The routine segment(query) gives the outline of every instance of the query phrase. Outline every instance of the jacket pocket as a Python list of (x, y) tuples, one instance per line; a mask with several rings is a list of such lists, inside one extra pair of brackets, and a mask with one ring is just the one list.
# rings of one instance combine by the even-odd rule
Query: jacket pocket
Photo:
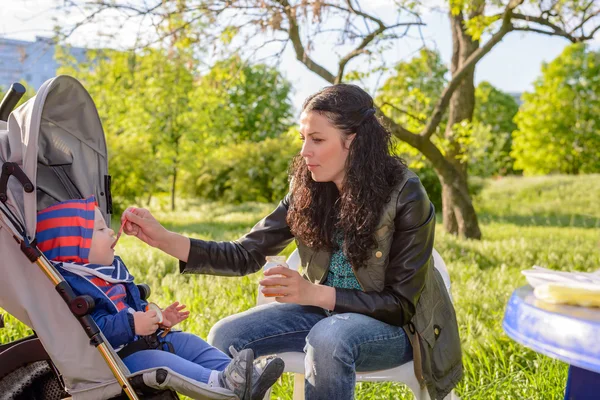
[(374, 286), (375, 291), (379, 291), (383, 290), (385, 281), (385, 272), (389, 259), (389, 254), (392, 241), (393, 231), (388, 225), (384, 225), (376, 230), (374, 236), (376, 243), (376, 247), (372, 249), (368, 263), (367, 273)]

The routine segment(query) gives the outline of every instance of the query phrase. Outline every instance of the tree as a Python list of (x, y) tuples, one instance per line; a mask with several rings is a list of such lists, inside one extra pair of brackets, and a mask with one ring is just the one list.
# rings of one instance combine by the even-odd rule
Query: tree
[[(287, 166), (296, 149), (290, 150), (292, 141), (286, 133), (291, 127), (292, 106), (289, 96), (291, 86), (276, 69), (263, 64), (251, 65), (243, 62), (239, 57), (235, 56), (226, 60), (217, 62), (208, 73), (198, 78), (192, 96), (191, 108), (194, 112), (192, 128), (196, 133), (191, 140), (184, 140), (187, 170), (184, 175), (186, 194), (214, 200), (233, 201), (271, 201), (282, 193), (281, 185), (288, 182), (280, 176), (286, 174)], [(276, 151), (277, 146), (286, 147)], [(270, 153), (261, 155), (261, 151)]]
[[(453, 53), (450, 68), (451, 77), (435, 104), (422, 129), (416, 131), (396, 122), (383, 112), (379, 114), (396, 137), (418, 150), (431, 162), (443, 186), (443, 215), (445, 229), (449, 232), (476, 239), (481, 237), (477, 216), (473, 207), (467, 184), (466, 147), (455, 128), (471, 121), (475, 105), (474, 71), (476, 64), (510, 32), (523, 31), (563, 37), (573, 42), (589, 41), (599, 29), (600, 4), (594, 0), (541, 0), (532, 3), (519, 0), (449, 0), (449, 14), (453, 44)], [(180, 0), (176, 10), (161, 7), (162, 2), (158, 0), (147, 7), (134, 7), (125, 0), (117, 0), (109, 2), (97, 2), (91, 15), (95, 17), (105, 9), (118, 9), (128, 13), (131, 18), (151, 16), (160, 21), (162, 15), (176, 12), (187, 25), (205, 17), (211, 26), (206, 36), (214, 38), (237, 36), (239, 42), (229, 40), (237, 49), (246, 48), (252, 43), (251, 38), (261, 35), (268, 38), (260, 47), (279, 42), (284, 47), (291, 42), (297, 58), (304, 66), (331, 84), (342, 82), (349, 74), (350, 65), (361, 56), (364, 65), (371, 65), (373, 71), (385, 64), (378, 56), (386, 43), (405, 37), (409, 29), (423, 24), (419, 16), (420, 8), (416, 1), (398, 1), (398, 15), (394, 22), (389, 22), (373, 13), (366, 11), (367, 1), (353, 0), (312, 1), (298, 0)], [(313, 57), (313, 47), (328, 41), (320, 39), (339, 33), (336, 48), (342, 51), (334, 68), (326, 68)], [(447, 147), (444, 151), (434, 142), (434, 135), (443, 140)], [(446, 114), (449, 121), (443, 129), (440, 124)], [(331, 25), (331, 16), (342, 22)]]
[(107, 139), (109, 155), (109, 169), (114, 177), (113, 184), (117, 204), (127, 201), (141, 202), (143, 196), (148, 198), (161, 189), (165, 178), (170, 178), (171, 208), (175, 209), (175, 196), (178, 173), (181, 165), (180, 143), (183, 136), (192, 134), (188, 108), (189, 96), (192, 91), (193, 75), (181, 60), (182, 55), (154, 49), (145, 49), (139, 52), (122, 52), (107, 50), (88, 52), (88, 62), (84, 64), (73, 64), (65, 54), (59, 54), (58, 58), (64, 64), (58, 71), (80, 79), (91, 95), (99, 111)]
[(513, 150), (512, 154), (516, 161), (516, 166), (526, 174), (566, 173), (571, 174), (600, 172), (600, 83), (600, 51), (591, 51), (583, 44), (575, 44), (566, 48), (556, 59), (542, 67), (542, 76), (535, 82), (533, 93), (524, 93), (524, 103), (516, 119), (518, 128), (513, 135)]

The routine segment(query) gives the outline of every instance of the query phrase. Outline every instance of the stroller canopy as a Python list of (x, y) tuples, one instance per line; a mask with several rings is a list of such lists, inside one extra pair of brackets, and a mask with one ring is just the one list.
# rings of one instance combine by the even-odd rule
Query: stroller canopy
[(35, 237), (36, 215), (37, 211), (60, 201), (95, 195), (106, 220), (110, 225), (111, 204), (108, 171), (106, 142), (100, 120), (94, 103), (87, 91), (76, 79), (68, 76), (59, 76), (45, 82), (34, 97), (13, 111), (9, 118), (6, 131), (0, 127), (0, 163), (13, 162), (19, 165), (37, 189), (31, 193), (25, 193), (21, 184), (14, 178), (8, 180), (8, 205), (20, 220), (30, 241)]

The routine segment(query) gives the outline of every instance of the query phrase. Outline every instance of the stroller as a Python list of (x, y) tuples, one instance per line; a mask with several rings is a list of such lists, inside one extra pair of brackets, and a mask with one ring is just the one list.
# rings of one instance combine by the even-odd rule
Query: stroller
[(68, 76), (59, 76), (45, 82), (34, 97), (13, 111), (25, 88), (15, 83), (0, 105), (0, 307), (34, 330), (34, 335), (6, 344), (0, 343), (0, 400), (18, 398), (51, 400), (69, 397), (76, 399), (174, 399), (180, 393), (193, 398), (208, 399), (238, 399), (231, 391), (206, 385), (178, 374), (167, 368), (156, 368), (130, 373), (89, 315), (94, 305), (90, 297), (76, 295), (60, 274), (36, 247), (35, 232), (37, 211), (60, 201), (95, 196), (106, 221), (110, 223), (112, 204), (105, 137), (96, 108), (89, 94), (77, 80)]

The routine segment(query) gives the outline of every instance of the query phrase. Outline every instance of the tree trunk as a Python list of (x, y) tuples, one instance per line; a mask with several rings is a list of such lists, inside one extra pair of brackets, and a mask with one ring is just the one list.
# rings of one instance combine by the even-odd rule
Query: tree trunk
[[(454, 235), (459, 235), (458, 221), (454, 212), (454, 202), (451, 189), (450, 191), (451, 185), (447, 184), (442, 184), (442, 220), (445, 231)], [(444, 179), (440, 179), (441, 183)]]
[[(445, 171), (443, 176), (439, 170), (438, 174), (442, 183), (443, 219), (445, 230), (449, 233), (479, 240), (481, 236), (476, 215), (468, 192), (467, 179), (467, 163), (462, 161), (465, 151), (457, 139), (453, 130), (454, 125), (463, 121), (472, 121), (475, 103), (474, 66), (467, 71), (467, 73), (452, 95), (449, 105), (448, 123), (445, 132), (445, 137), (448, 141), (445, 158), (453, 167), (454, 171)], [(463, 65), (469, 56), (479, 48), (479, 42), (473, 40), (464, 30), (464, 19), (462, 13), (457, 15), (450, 14), (453, 42), (453, 51), (451, 63), (451, 72), (453, 76)]]
[(175, 203), (176, 197), (176, 186), (178, 173), (179, 157), (179, 143), (182, 135), (179, 135), (174, 138), (175, 155), (173, 159), (173, 176), (171, 192), (171, 211), (175, 211), (176, 207)]
[(176, 165), (173, 169), (173, 176), (171, 192), (171, 211), (175, 211), (175, 197), (176, 185), (178, 169)]
[[(442, 179), (443, 219), (447, 215), (452, 215), (453, 219), (448, 221), (444, 219), (444, 226), (447, 232), (463, 237), (473, 239), (481, 239), (481, 232), (478, 223), (478, 219), (470, 197), (466, 183), (457, 173), (455, 170), (449, 174), (445, 172), (445, 176), (439, 175)], [(450, 175), (455, 174), (454, 180)]]

